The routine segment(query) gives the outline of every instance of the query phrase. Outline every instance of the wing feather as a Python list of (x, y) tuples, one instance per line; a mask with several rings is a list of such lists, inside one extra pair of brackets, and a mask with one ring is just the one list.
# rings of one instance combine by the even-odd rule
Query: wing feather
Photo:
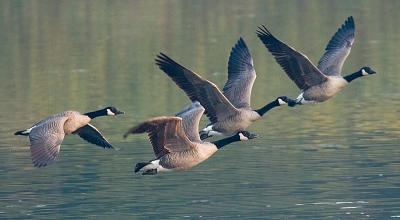
[(190, 141), (195, 142), (201, 142), (201, 141), (198, 130), (199, 123), (202, 116), (205, 110), (201, 105), (200, 103), (196, 101), (184, 109), (180, 112), (176, 114), (177, 117), (181, 117), (182, 119), (183, 128), (187, 137), (188, 137)]
[(304, 90), (314, 85), (324, 82), (327, 78), (306, 56), (274, 37), (264, 25), (258, 29), (257, 34), (258, 36), (280, 65), (284, 70), (291, 80), (293, 80), (300, 89)]
[(185, 134), (182, 125), (182, 118), (176, 117), (156, 117), (140, 124), (130, 129), (125, 133), (124, 137), (131, 133), (135, 134), (140, 133), (148, 133), (154, 152), (157, 158), (159, 158), (170, 152), (179, 152), (193, 149), (194, 145), (188, 138)]
[(104, 148), (113, 148), (113, 147), (103, 135), (99, 132), (97, 128), (90, 124), (88, 124), (76, 130), (74, 133), (75, 134), (79, 135), (80, 137), (90, 143), (100, 146)]
[(347, 18), (347, 19), (332, 37), (326, 47), (324, 55), (321, 58), (318, 64), (318, 68), (326, 75), (333, 76), (338, 76), (341, 74), (343, 65), (350, 52), (355, 39), (355, 27), (354, 20), (352, 16)]
[(237, 112), (237, 110), (225, 96), (221, 92), (214, 83), (204, 79), (195, 73), (191, 71), (177, 63), (166, 55), (160, 52), (156, 59), (156, 63), (159, 67), (163, 71), (183, 90), (192, 101), (199, 101), (205, 109), (205, 113), (208, 117), (212, 123), (222, 120)]
[(237, 108), (250, 108), (250, 103), (251, 93), (254, 82), (256, 78), (256, 73), (253, 64), (253, 60), (249, 50), (246, 44), (241, 37), (233, 48), (232, 48), (228, 63), (228, 79), (223, 89), (223, 93), (233, 105)]
[(38, 167), (42, 167), (47, 165), (52, 162), (59, 156), (60, 146), (65, 136), (63, 126), (68, 117), (55, 117), (50, 120), (48, 120), (44, 123), (39, 124), (31, 130), (30, 134), (29, 134), (31, 155), (34, 166)]

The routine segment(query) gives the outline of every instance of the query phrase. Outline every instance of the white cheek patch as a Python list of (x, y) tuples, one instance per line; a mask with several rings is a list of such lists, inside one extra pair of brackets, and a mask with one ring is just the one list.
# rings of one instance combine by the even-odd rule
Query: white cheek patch
[(107, 115), (112, 116), (113, 116), (116, 114), (113, 112), (109, 109), (107, 109)]
[(210, 125), (203, 129), (204, 132), (208, 132), (213, 130), (213, 126), (211, 125)]
[(365, 76), (369, 74), (363, 69), (362, 70), (362, 75)]
[(243, 141), (248, 140), (248, 138), (241, 133), (239, 133), (240, 140)]
[(286, 105), (287, 103), (280, 98), (278, 98), (278, 101), (279, 105)]

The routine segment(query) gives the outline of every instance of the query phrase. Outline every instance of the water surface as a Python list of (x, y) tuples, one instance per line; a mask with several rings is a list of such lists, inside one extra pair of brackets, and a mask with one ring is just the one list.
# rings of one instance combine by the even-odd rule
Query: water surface
[[(160, 218), (200, 218), (321, 219), (387, 219), (400, 217), (400, 159), (399, 142), (400, 128), (399, 115), (400, 95), (399, 88), (400, 50), (397, 44), (400, 39), (399, 19), (400, 2), (395, 1), (322, 1), (0, 1), (0, 12), (0, 123), (0, 218), (15, 219), (101, 218), (106, 219), (123, 217), (133, 219)], [(371, 66), (379, 74), (355, 81), (333, 99), (320, 105), (275, 109), (248, 129), (259, 134), (259, 139), (230, 145), (204, 163), (190, 171), (154, 176), (132, 175), (134, 163), (153, 159), (152, 149), (145, 135), (132, 136), (124, 141), (121, 136), (128, 128), (150, 117), (173, 114), (189, 103), (184, 93), (154, 65), (154, 57), (161, 51), (222, 87), (226, 79), (227, 61), (231, 48), (240, 36), (244, 38), (252, 53), (258, 77), (253, 88), (252, 106), (259, 107), (281, 95), (296, 96), (298, 91), (257, 38), (255, 32), (259, 25), (264, 24), (278, 37), (304, 53), (316, 63), (330, 38), (349, 15), (354, 15), (356, 26), (356, 41), (343, 69), (346, 73), (353, 72), (366, 65)], [(75, 136), (69, 136), (63, 141), (59, 161), (44, 169), (32, 168), (27, 138), (12, 135), (17, 130), (26, 128), (43, 117), (66, 110), (90, 111), (113, 104), (128, 113), (121, 117), (97, 119), (93, 122), (119, 151), (105, 150), (89, 144)], [(201, 126), (207, 123), (205, 116)]]

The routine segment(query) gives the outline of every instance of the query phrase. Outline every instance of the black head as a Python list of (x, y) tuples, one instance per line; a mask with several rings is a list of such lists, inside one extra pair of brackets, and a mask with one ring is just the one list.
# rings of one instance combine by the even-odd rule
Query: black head
[(112, 107), (107, 107), (104, 109), (106, 112), (108, 116), (112, 116), (122, 114), (124, 114), (124, 112), (119, 110), (115, 107), (111, 106)]
[(277, 105), (279, 106), (283, 105), (287, 105), (289, 102), (289, 98), (285, 96), (281, 96), (277, 98), (276, 101)]
[(361, 74), (364, 76), (369, 75), (377, 73), (369, 67), (362, 67), (360, 70)]
[(240, 131), (242, 132), (238, 132), (237, 134), (239, 137), (240, 141), (243, 141), (252, 139), (257, 138), (257, 135), (253, 133), (251, 133), (247, 131)]

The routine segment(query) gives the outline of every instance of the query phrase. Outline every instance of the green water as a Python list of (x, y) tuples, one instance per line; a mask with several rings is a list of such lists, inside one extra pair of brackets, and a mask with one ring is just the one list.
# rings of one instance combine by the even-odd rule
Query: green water
[[(1, 0), (0, 5), (0, 202), (0, 219), (39, 219), (81, 218), (98, 219), (155, 219), (208, 218), (219, 219), (388, 219), (400, 217), (400, 152), (399, 148), (400, 126), (400, 74), (400, 54), (399, 1), (151, 1), (9, 1)], [(133, 125), (154, 116), (173, 114), (189, 103), (182, 91), (154, 65), (154, 57), (161, 51), (222, 87), (227, 77), (227, 60), (232, 46), (242, 35), (251, 50), (258, 75), (253, 89), (252, 106), (258, 107), (282, 95), (296, 97), (299, 92), (266, 50), (254, 32), (263, 23), (278, 37), (304, 53), (315, 62), (319, 59), (329, 39), (349, 15), (354, 15), (356, 26), (356, 41), (344, 67), (344, 73), (353, 72), (363, 66), (371, 66), (378, 74), (357, 80), (332, 99), (319, 105), (275, 109), (248, 129), (260, 135), (258, 139), (230, 145), (191, 171), (152, 176), (133, 175), (132, 170), (135, 163), (152, 159), (153, 153), (145, 135), (132, 136), (124, 141), (122, 134)], [(67, 110), (90, 111), (113, 104), (128, 114), (121, 117), (96, 119), (93, 123), (119, 151), (105, 150), (87, 143), (76, 136), (69, 136), (64, 140), (58, 162), (40, 170), (32, 167), (27, 138), (12, 135), (16, 132), (51, 114)], [(201, 126), (207, 123), (205, 116)]]

